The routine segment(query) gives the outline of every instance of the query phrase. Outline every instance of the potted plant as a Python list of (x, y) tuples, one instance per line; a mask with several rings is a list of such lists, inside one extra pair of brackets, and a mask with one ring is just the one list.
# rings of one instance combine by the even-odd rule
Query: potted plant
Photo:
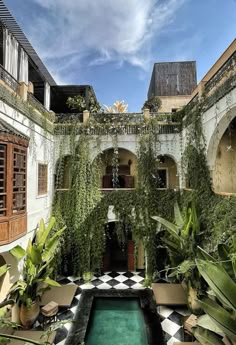
[(172, 267), (166, 269), (167, 273), (171, 272), (168, 276), (182, 281), (183, 285), (187, 290), (189, 307), (196, 312), (199, 308), (197, 301), (196, 303), (197, 295), (197, 290), (200, 289), (200, 276), (196, 267), (195, 259), (197, 252), (197, 245), (199, 241), (200, 231), (200, 226), (198, 220), (194, 201), (192, 201), (191, 206), (186, 208), (185, 212), (181, 212), (177, 203), (174, 206), (174, 213), (175, 217), (174, 224), (161, 217), (157, 216), (153, 216), (152, 219), (156, 220), (160, 224), (159, 231), (163, 229), (168, 232), (168, 236), (163, 237), (162, 240), (168, 251)]
[(29, 240), (26, 250), (19, 246), (14, 247), (10, 252), (17, 260), (23, 259), (23, 268), (21, 273), (21, 277), (11, 288), (9, 294), (10, 298), (14, 298), (20, 309), (20, 320), (24, 328), (30, 328), (38, 316), (39, 312), (39, 300), (45, 290), (50, 286), (61, 286), (58, 283), (50, 278), (53, 271), (52, 261), (58, 248), (60, 238), (65, 228), (52, 232), (55, 224), (55, 219), (53, 216), (49, 222), (47, 228), (42, 218), (40, 221), (39, 228), (38, 228), (34, 239)]

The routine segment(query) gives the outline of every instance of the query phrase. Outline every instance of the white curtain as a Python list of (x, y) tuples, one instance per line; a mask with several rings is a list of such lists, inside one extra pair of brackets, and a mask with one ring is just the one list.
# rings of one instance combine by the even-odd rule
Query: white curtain
[(50, 86), (47, 81), (46, 83), (45, 81), (44, 86), (44, 105), (47, 110), (50, 110)]
[(20, 53), (20, 59), (19, 76), (19, 82), (23, 82), (28, 85), (28, 56), (24, 50), (25, 49), (21, 48)]
[(4, 67), (16, 80), (18, 76), (17, 74), (18, 72), (18, 43), (17, 41), (8, 30), (9, 29), (5, 29), (4, 32)]

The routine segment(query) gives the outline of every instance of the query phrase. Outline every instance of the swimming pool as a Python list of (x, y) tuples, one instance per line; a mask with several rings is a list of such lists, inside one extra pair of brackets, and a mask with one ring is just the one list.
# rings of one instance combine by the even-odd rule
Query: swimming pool
[(161, 327), (159, 316), (156, 311), (155, 303), (153, 299), (153, 295), (151, 289), (141, 290), (94, 290), (83, 291), (81, 296), (80, 301), (71, 330), (66, 341), (66, 345), (78, 345), (82, 344), (91, 345), (166, 345)]
[(100, 297), (94, 299), (92, 310), (86, 337), (85, 340), (86, 345), (148, 345), (143, 313), (140, 307), (138, 298), (98, 298)]

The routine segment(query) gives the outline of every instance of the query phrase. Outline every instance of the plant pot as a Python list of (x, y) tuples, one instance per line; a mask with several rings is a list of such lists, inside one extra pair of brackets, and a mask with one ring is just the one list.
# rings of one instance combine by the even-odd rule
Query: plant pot
[(22, 304), (20, 308), (20, 320), (23, 327), (23, 328), (28, 329), (33, 325), (37, 318), (39, 314), (40, 310), (39, 303), (36, 301), (34, 301), (31, 305), (30, 307), (26, 307), (26, 306)]
[(198, 314), (201, 310), (200, 306), (197, 299), (197, 290), (194, 288), (190, 286), (189, 288), (188, 286), (188, 305), (192, 312)]

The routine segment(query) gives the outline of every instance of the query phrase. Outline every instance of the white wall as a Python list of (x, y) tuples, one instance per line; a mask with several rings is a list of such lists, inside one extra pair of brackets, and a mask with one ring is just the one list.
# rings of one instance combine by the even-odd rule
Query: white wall
[[(30, 138), (28, 151), (27, 152), (27, 228), (28, 234), (32, 232), (36, 228), (38, 223), (41, 218), (47, 219), (50, 213), (53, 197), (54, 177), (53, 173), (54, 165), (54, 147), (53, 136), (42, 128), (35, 124), (24, 115), (0, 101), (0, 117), (5, 121), (22, 133), (26, 135)], [(38, 196), (38, 186), (37, 171), (39, 161), (48, 164), (48, 193), (42, 196)], [(0, 252), (4, 252), (7, 251), (16, 245), (16, 243), (25, 244), (26, 240), (26, 235), (20, 239), (9, 244), (0, 246)]]

